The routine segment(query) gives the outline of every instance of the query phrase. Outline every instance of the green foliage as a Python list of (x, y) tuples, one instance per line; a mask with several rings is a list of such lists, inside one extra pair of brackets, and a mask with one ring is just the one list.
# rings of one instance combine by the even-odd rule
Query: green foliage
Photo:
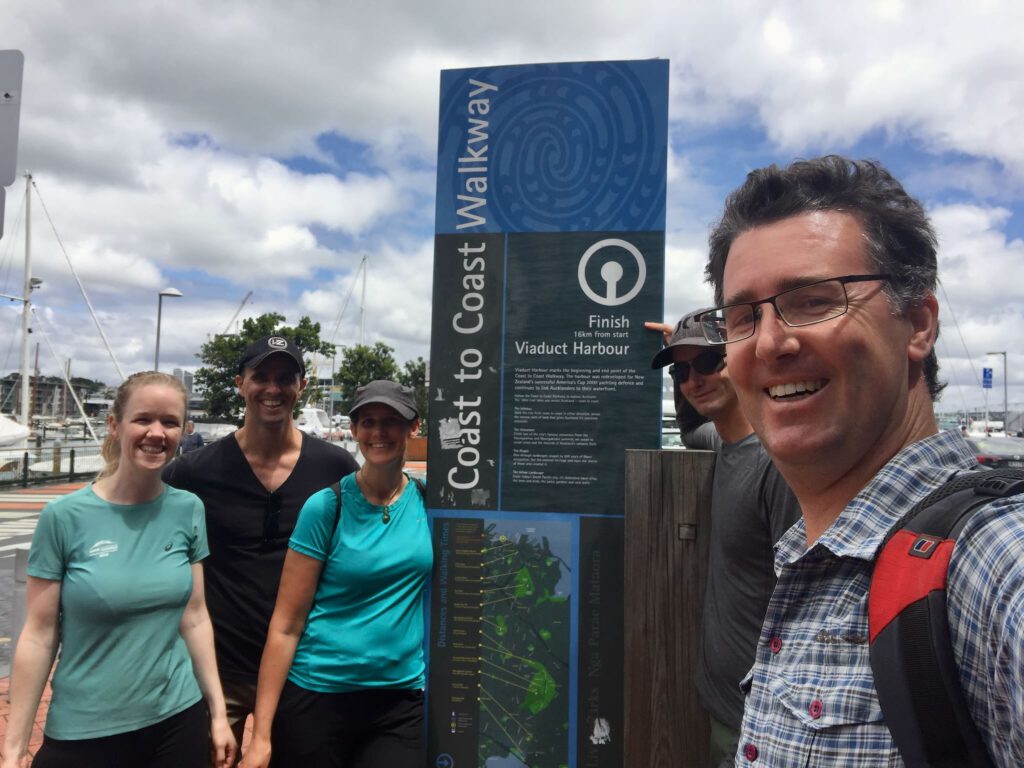
[(335, 375), (335, 382), (341, 390), (341, 413), (348, 413), (357, 388), (373, 380), (381, 379), (398, 380), (399, 370), (393, 355), (393, 348), (381, 342), (376, 342), (372, 347), (365, 345), (355, 345), (346, 349), (341, 363)]
[[(299, 346), (304, 352), (308, 369), (310, 358), (315, 355), (330, 357), (334, 352), (334, 346), (320, 339), (320, 324), (312, 322), (309, 317), (303, 316), (295, 327), (284, 326), (285, 316), (275, 312), (244, 320), (239, 335), (219, 335), (203, 345), (198, 356), (204, 365), (196, 371), (194, 380), (197, 387), (205, 393), (207, 415), (210, 420), (241, 424), (245, 405), (235, 386), (238, 362), (246, 346), (263, 336), (278, 335), (287, 338)], [(315, 401), (319, 392), (306, 390), (306, 398)]]
[(421, 356), (414, 360), (406, 361), (403, 370), (398, 375), (398, 380), (401, 384), (414, 390), (417, 408), (421, 418), (421, 434), (426, 434), (426, 424), (428, 416), (429, 399), (426, 383), (427, 363)]

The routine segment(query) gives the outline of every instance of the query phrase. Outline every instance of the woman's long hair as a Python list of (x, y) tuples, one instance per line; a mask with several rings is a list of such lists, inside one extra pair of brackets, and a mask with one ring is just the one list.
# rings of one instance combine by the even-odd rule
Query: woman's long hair
[[(183, 397), (183, 411), (182, 415), (184, 419), (184, 404), (187, 400), (187, 394), (181, 381), (168, 374), (152, 371), (145, 371), (131, 374), (118, 388), (110, 413), (116, 423), (120, 424), (124, 417), (124, 410), (132, 394), (139, 389), (148, 385), (164, 386), (177, 390)], [(108, 428), (101, 450), (101, 455), (106, 464), (97, 476), (97, 480), (114, 474), (119, 466), (121, 451), (120, 442)]]

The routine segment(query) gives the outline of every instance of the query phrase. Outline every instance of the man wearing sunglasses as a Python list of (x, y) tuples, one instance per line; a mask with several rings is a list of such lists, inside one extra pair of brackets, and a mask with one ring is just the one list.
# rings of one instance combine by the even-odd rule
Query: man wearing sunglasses
[(713, 482), (709, 558), (697, 673), (697, 687), (711, 721), (710, 766), (731, 765), (736, 752), (743, 709), (743, 696), (739, 684), (752, 664), (764, 614), (775, 583), (772, 546), (801, 515), (795, 499), (765, 453), (739, 406), (729, 375), (723, 347), (708, 343), (692, 312), (672, 327), (648, 322), (646, 327), (664, 332), (667, 345), (652, 359), (652, 369), (670, 365), (680, 426), (696, 424), (684, 415), (691, 409), (714, 427), (687, 431), (683, 438), (688, 446), (717, 451)]
[(272, 335), (250, 343), (240, 358), (235, 382), (245, 402), (244, 425), (235, 432), (195, 452), (181, 456), (167, 466), (162, 476), (169, 485), (196, 493), (204, 503), (211, 555), (204, 563), (207, 600), (214, 629), (218, 666), (222, 681), (230, 724), (241, 747), (245, 721), (254, 708), (258, 669), (274, 605), (287, 546), (301, 507), (308, 497), (358, 468), (353, 456), (341, 448), (299, 431), (293, 424), (293, 412), (306, 383), (303, 353), (290, 339)]
[[(724, 213), (711, 235), (707, 272), (718, 306), (695, 318), (708, 342), (727, 351), (730, 376), (744, 413), (799, 501), (803, 518), (777, 544), (775, 562), (778, 581), (766, 614), (751, 675), (743, 682), (748, 692), (736, 765), (873, 767), (904, 765), (881, 712), (869, 659), (867, 597), (877, 550), (902, 515), (950, 478), (977, 465), (959, 432), (938, 432), (932, 403), (941, 390), (934, 347), (938, 327), (936, 236), (921, 205), (881, 165), (833, 156), (755, 170), (727, 200)], [(947, 581), (948, 628), (966, 704), (994, 766), (1024, 766), (1024, 504), (1018, 496), (989, 502), (973, 513), (952, 551)]]

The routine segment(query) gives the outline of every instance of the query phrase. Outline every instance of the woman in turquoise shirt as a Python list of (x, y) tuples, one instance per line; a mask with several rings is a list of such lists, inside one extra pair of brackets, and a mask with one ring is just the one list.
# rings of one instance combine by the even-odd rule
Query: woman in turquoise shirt
[(201, 560), (208, 555), (203, 505), (195, 495), (163, 485), (160, 472), (178, 448), (185, 412), (185, 392), (176, 378), (160, 373), (137, 373), (121, 384), (111, 410), (103, 453), (107, 465), (94, 483), (47, 505), (40, 517), (29, 554), (26, 622), (18, 642), (11, 681), (11, 706), (1, 768), (23, 768), (28, 765), (27, 745), (41, 694), (59, 644), (62, 652), (52, 679), (52, 695), (41, 747), (32, 764), (34, 768), (205, 768), (210, 762), (211, 737), (214, 765), (231, 766), (235, 751), (216, 668), (212, 628), (205, 604)]
[(425, 674), (423, 592), (432, 567), (433, 554), (424, 504), (418, 485), (402, 473), (407, 439), (418, 432), (419, 417), (412, 391), (391, 381), (375, 381), (358, 389), (351, 409), (351, 429), (365, 461), (359, 471), (342, 479), (340, 501), (332, 487), (314, 494), (303, 507), (289, 545), (259, 674), (252, 743), (242, 759), (244, 768), (290, 767), (317, 768), (421, 768), (425, 759), (423, 693)]

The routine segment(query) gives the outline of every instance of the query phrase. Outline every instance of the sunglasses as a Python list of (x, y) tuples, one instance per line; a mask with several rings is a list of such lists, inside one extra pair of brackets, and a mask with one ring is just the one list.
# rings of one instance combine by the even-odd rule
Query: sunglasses
[(688, 381), (691, 368), (698, 374), (705, 376), (720, 372), (725, 366), (725, 356), (718, 350), (710, 350), (701, 353), (690, 362), (676, 362), (669, 368), (669, 372), (674, 382), (678, 385)]

